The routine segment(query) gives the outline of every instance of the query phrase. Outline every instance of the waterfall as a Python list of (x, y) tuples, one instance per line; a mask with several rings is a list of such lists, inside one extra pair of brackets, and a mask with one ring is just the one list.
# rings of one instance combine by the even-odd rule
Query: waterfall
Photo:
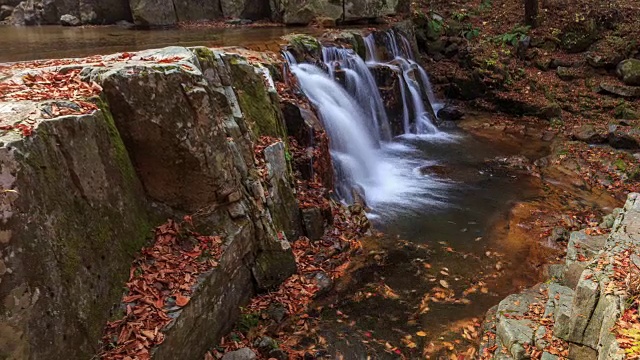
[(336, 194), (346, 202), (351, 204), (355, 199), (355, 194), (365, 199), (369, 207), (375, 209), (383, 205), (388, 210), (394, 206), (405, 209), (409, 203), (433, 202), (436, 195), (426, 197), (427, 189), (439, 188), (441, 184), (418, 173), (416, 169), (424, 164), (409, 155), (417, 151), (414, 147), (393, 139), (387, 111), (371, 68), (378, 66), (391, 67), (398, 75), (403, 106), (403, 134), (413, 134), (434, 139), (446, 137), (432, 124), (432, 118), (425, 107), (425, 102), (437, 102), (431, 91), (427, 74), (414, 60), (409, 43), (405, 38), (390, 31), (386, 33), (387, 46), (393, 58), (386, 62), (378, 58), (374, 39), (371, 35), (365, 38), (367, 61), (363, 60), (351, 49), (332, 46), (322, 48), (324, 68), (309, 64), (297, 63), (292, 55), (285, 51), (284, 55), (292, 72), (298, 80), (300, 87), (317, 111), (330, 140), (330, 149), (336, 176)]

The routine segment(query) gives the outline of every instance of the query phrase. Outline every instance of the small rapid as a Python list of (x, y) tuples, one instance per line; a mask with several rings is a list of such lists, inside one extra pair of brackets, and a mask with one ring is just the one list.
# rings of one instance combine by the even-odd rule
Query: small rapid
[[(380, 59), (373, 34), (365, 38), (367, 59), (362, 59), (350, 49), (332, 46), (323, 47), (322, 52), (324, 67), (303, 63), (298, 64), (289, 52), (284, 54), (290, 69), (297, 79), (300, 87), (317, 111), (330, 140), (330, 149), (334, 165), (337, 195), (345, 202), (352, 203), (362, 197), (371, 211), (371, 215), (422, 208), (426, 205), (432, 206), (443, 205), (449, 184), (423, 173), (420, 169), (432, 163), (421, 157), (418, 147), (420, 141), (438, 142), (450, 142), (454, 137), (438, 130), (434, 123), (436, 112), (441, 106), (434, 95), (426, 71), (414, 60), (408, 40), (390, 30), (386, 34), (386, 47), (391, 52), (390, 59)], [(372, 70), (379, 66), (390, 67), (398, 76), (402, 98), (402, 134), (392, 134), (390, 120)]]

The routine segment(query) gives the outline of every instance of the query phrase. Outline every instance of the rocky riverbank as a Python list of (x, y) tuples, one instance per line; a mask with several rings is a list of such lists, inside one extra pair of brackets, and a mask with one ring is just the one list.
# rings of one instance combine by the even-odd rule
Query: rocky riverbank
[[(357, 239), (370, 228), (361, 206), (346, 207), (332, 201), (333, 171), (326, 135), (305, 96), (284, 83), (293, 81), (279, 55), (236, 48), (222, 49), (171, 47), (163, 49), (75, 59), (62, 59), (3, 65), (0, 69), (0, 112), (2, 119), (3, 226), (0, 296), (5, 299), (0, 328), (13, 341), (0, 343), (0, 350), (14, 358), (86, 358), (97, 354), (104, 358), (200, 358), (243, 317), (269, 309), (278, 324), (285, 318), (296, 319), (295, 327), (306, 323), (302, 314), (311, 300), (331, 287), (332, 281), (343, 274), (351, 255), (359, 250)], [(282, 40), (294, 55), (320, 54), (320, 41), (305, 35)], [(358, 31), (322, 39), (355, 47), (364, 42)], [(240, 312), (244, 304), (251, 313)]]
[(211, 1), (193, 0), (185, 1), (163, 0), (150, 1), (140, 0), (110, 0), (106, 1), (68, 0), (2, 0), (0, 4), (0, 21), (5, 20), (11, 24), (17, 26), (59, 24), (66, 26), (76, 26), (88, 24), (99, 25), (118, 23), (127, 26), (134, 25), (141, 27), (173, 26), (179, 23), (210, 21), (219, 21), (223, 26), (246, 25), (260, 19), (263, 25), (268, 25), (263, 21), (270, 21), (285, 25), (307, 25), (313, 23), (335, 26), (336, 22), (350, 22), (368, 20), (409, 12), (409, 1), (357, 0), (345, 0), (337, 2), (325, 0), (302, 0), (276, 1), (248, 0), (221, 0)]
[[(599, 226), (571, 233), (567, 247), (567, 254), (565, 263), (548, 265), (548, 280), (519, 294), (511, 295), (490, 310), (483, 325), (482, 342), (479, 352), (482, 359), (556, 359), (560, 358), (579, 359), (621, 359), (637, 357), (637, 349), (632, 339), (639, 326), (637, 315), (638, 307), (638, 284), (637, 275), (640, 271), (640, 263), (637, 253), (640, 248), (640, 194), (630, 194), (624, 207), (605, 217)], [(600, 235), (610, 229), (611, 233), (607, 235)]]
[[(135, 316), (144, 325), (116, 324), (118, 338), (106, 341), (111, 348), (128, 347), (144, 331), (156, 331), (147, 344), (164, 343), (155, 356), (198, 358), (235, 323), (242, 305), (257, 292), (276, 287), (297, 269), (290, 242), (302, 235), (325, 230), (323, 212), (305, 223), (296, 194), (307, 189), (301, 182), (295, 190), (288, 162), (286, 124), (268, 67), (273, 64), (268, 56), (195, 48), (174, 47), (102, 57), (13, 64), (2, 68), (0, 113), (2, 117), (3, 233), (0, 294), (4, 300), (0, 329), (13, 340), (0, 343), (2, 352), (13, 358), (87, 358), (96, 354), (106, 320)], [(136, 261), (141, 267), (129, 270), (135, 254), (150, 243), (153, 228), (169, 218), (179, 220), (185, 216), (186, 225), (168, 223), (155, 231), (154, 246)], [(163, 267), (157, 258), (144, 266), (145, 259), (156, 253), (165, 264), (182, 264), (180, 268)], [(163, 338), (156, 332), (171, 320), (171, 330)], [(128, 275), (129, 280), (122, 308), (117, 305)], [(322, 200), (322, 184), (313, 188)], [(319, 149), (311, 158), (329, 155)], [(196, 336), (193, 329), (206, 332)], [(313, 210), (315, 203), (303, 205)]]

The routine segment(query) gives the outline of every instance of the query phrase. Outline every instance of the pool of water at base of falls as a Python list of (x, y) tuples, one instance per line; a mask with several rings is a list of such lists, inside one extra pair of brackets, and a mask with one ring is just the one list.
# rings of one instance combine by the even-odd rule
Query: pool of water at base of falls
[[(536, 178), (499, 169), (487, 163), (487, 159), (520, 154), (524, 151), (519, 145), (500, 139), (484, 140), (457, 130), (434, 136), (401, 136), (384, 145), (376, 156), (386, 157), (388, 164), (402, 164), (385, 170), (398, 176), (413, 176), (409, 185), (406, 179), (390, 186), (413, 186), (407, 198), (389, 199), (376, 204), (369, 216), (376, 230), (382, 233), (381, 237), (366, 240), (364, 257), (368, 258), (367, 264), (348, 274), (336, 294), (324, 302), (325, 307), (319, 313), (318, 333), (328, 342), (331, 356), (342, 355), (344, 359), (400, 359), (400, 355), (385, 350), (385, 342), (400, 349), (405, 359), (423, 359), (422, 349), (446, 334), (460, 330), (459, 326), (474, 318), (481, 320), (487, 310), (505, 296), (520, 287), (534, 285), (538, 276), (528, 269), (526, 259), (529, 255), (527, 244), (515, 244), (505, 241), (510, 207), (516, 202), (536, 199), (541, 193), (541, 183)], [(420, 314), (425, 298), (436, 295), (439, 289), (453, 292), (455, 298), (465, 298), (468, 303), (428, 302), (428, 310)], [(546, 146), (542, 143), (531, 147), (536, 154), (526, 155), (543, 157)], [(474, 293), (463, 297), (462, 292), (480, 281), (486, 285), (477, 286)], [(503, 273), (497, 278), (491, 278), (490, 273), (496, 273), (496, 263), (504, 264)], [(418, 345), (413, 350), (403, 345), (407, 335)], [(416, 336), (416, 332), (425, 332), (425, 337)]]

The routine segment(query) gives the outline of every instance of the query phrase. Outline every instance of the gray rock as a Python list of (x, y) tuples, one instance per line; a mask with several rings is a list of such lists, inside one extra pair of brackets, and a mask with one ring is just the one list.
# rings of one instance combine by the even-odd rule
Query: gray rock
[(285, 307), (280, 303), (273, 303), (275, 304), (271, 304), (267, 310), (267, 315), (268, 315), (270, 319), (274, 320), (276, 323), (280, 323), (284, 319), (287, 314), (287, 311)]
[(464, 114), (459, 108), (449, 105), (446, 106), (439, 110), (437, 115), (439, 120), (448, 121), (456, 121), (461, 119), (465, 115)]
[[(203, 275), (189, 303), (173, 321), (162, 344), (155, 349), (154, 358), (160, 360), (198, 358), (225, 333), (229, 331), (239, 316), (239, 307), (246, 303), (257, 291), (273, 288), (297, 270), (291, 247), (279, 229), (275, 228), (270, 214), (263, 204), (251, 140), (254, 129), (239, 105), (237, 95), (246, 85), (267, 93), (265, 81), (253, 82), (232, 77), (220, 51), (201, 48), (190, 50), (180, 47), (171, 47), (165, 49), (141, 52), (135, 56), (160, 59), (178, 56), (186, 59), (178, 65), (131, 61), (108, 68), (88, 71), (86, 77), (102, 81), (104, 98), (110, 105), (116, 123), (149, 197), (167, 207), (187, 213), (205, 209), (204, 215), (198, 219), (198, 229), (225, 234), (225, 250), (217, 268)], [(278, 106), (275, 98), (267, 97), (265, 108)], [(155, 94), (152, 102), (149, 97), (149, 92)]]
[(640, 86), (640, 60), (636, 59), (628, 59), (620, 62), (617, 67), (616, 71), (619, 76), (623, 82), (627, 85), (636, 86)]
[(574, 295), (574, 291), (567, 287), (554, 284), (549, 285), (549, 300), (544, 315), (547, 316), (552, 315), (554, 320), (553, 335), (559, 338), (564, 338), (568, 337), (570, 331), (571, 313), (571, 309)]
[(573, 300), (571, 313), (570, 332), (567, 338), (556, 335), (558, 337), (571, 342), (578, 343), (583, 343), (585, 331), (588, 325), (599, 298), (599, 283), (592, 278), (594, 274), (591, 270), (587, 269), (584, 272), (576, 288)]
[(265, 148), (264, 151), (265, 160), (267, 164), (269, 185), (267, 190), (269, 194), (269, 198), (267, 202), (276, 230), (284, 232), (287, 239), (294, 241), (303, 235), (303, 226), (298, 202), (291, 184), (291, 177), (286, 157), (284, 144), (280, 141)]
[(81, 20), (76, 17), (72, 15), (68, 14), (66, 14), (61, 16), (60, 20), (60, 24), (64, 26), (77, 26), (81, 25)]
[(302, 218), (306, 235), (310, 240), (320, 240), (324, 234), (324, 218), (320, 209), (318, 208), (306, 208), (302, 210)]
[(572, 232), (567, 247), (566, 263), (569, 265), (577, 261), (588, 261), (592, 259), (604, 248), (607, 236), (605, 235), (587, 235), (584, 230)]
[(3, 5), (1, 6), (0, 7), (0, 21), (4, 20), (9, 17), (13, 12), (15, 7), (7, 5)]
[(540, 117), (544, 119), (550, 120), (554, 118), (558, 118), (561, 117), (562, 113), (562, 108), (556, 103), (551, 103), (541, 108), (536, 112), (536, 116)]
[(323, 271), (317, 271), (313, 276), (313, 280), (318, 288), (318, 292), (317, 292), (316, 296), (321, 296), (325, 294), (331, 290), (333, 286), (333, 281), (331, 277), (327, 273)]
[(589, 124), (585, 124), (575, 129), (572, 133), (572, 138), (576, 140), (585, 142), (589, 144), (599, 144), (605, 142), (605, 136), (604, 136), (596, 131), (594, 126)]
[(222, 360), (253, 360), (257, 359), (257, 355), (251, 349), (247, 348), (243, 348), (238, 350), (226, 353), (222, 358)]
[(616, 218), (622, 212), (622, 208), (615, 208), (612, 212), (611, 214), (605, 215), (602, 219), (601, 224), (600, 222), (599, 227), (604, 229), (608, 229), (612, 228)]
[[(221, 8), (220, 0), (181, 0), (183, 1), (173, 0), (173, 6), (175, 10), (176, 18), (179, 22), (187, 21), (210, 20), (221, 19), (223, 15)], [(253, 0), (250, 2), (256, 7), (266, 6), (265, 2)]]
[(543, 277), (546, 279), (552, 280), (556, 280), (558, 281), (563, 279), (564, 277), (565, 264), (545, 264), (543, 267)]
[(600, 83), (600, 89), (605, 92), (623, 97), (630, 98), (635, 98), (640, 97), (640, 87), (607, 83)]
[(568, 359), (592, 360), (596, 360), (598, 356), (597, 351), (587, 346), (583, 346), (576, 344), (569, 344), (569, 352)]
[(565, 81), (575, 80), (576, 79), (583, 78), (584, 76), (578, 69), (569, 67), (559, 66), (558, 66), (556, 70), (556, 72), (559, 78)]
[[(122, 297), (122, 285), (126, 281), (133, 256), (146, 242), (152, 226), (146, 212), (145, 194), (109, 113), (98, 110), (92, 114), (60, 117), (48, 120), (37, 119), (32, 137), (24, 138), (12, 132), (2, 133), (0, 151), (0, 179), (3, 189), (16, 191), (4, 193), (0, 213), (0, 247), (3, 254), (0, 281), (0, 293), (5, 295), (0, 321), (0, 329), (7, 329), (0, 344), (0, 353), (9, 358), (52, 359), (85, 359), (95, 355), (95, 345), (100, 339), (111, 308)], [(38, 113), (38, 106), (30, 102), (0, 103), (0, 112), (6, 121), (13, 122)]]
[(13, 25), (30, 25), (59, 24), (61, 14), (66, 14), (77, 17), (81, 23), (92, 24), (112, 24), (119, 20), (130, 20), (131, 16), (128, 1), (124, 0), (103, 0), (99, 1), (91, 0), (25, 0), (18, 5), (15, 9), (12, 18)]
[(297, 271), (295, 259), (287, 242), (283, 240), (281, 249), (270, 250), (261, 252), (257, 257), (252, 270), (257, 286), (259, 290), (268, 290), (273, 289)]
[(597, 68), (614, 69), (626, 56), (628, 43), (622, 38), (615, 36), (608, 36), (603, 39), (592, 46), (586, 56), (587, 61), (590, 66)]
[(539, 286), (519, 294), (511, 295), (500, 302), (497, 311), (496, 335), (499, 342), (505, 346), (514, 358), (519, 359), (523, 357), (525, 353), (524, 344), (534, 344), (534, 331), (536, 326), (530, 319), (518, 319), (518, 315), (523, 316), (529, 309), (529, 305), (540, 300)]
[(609, 145), (617, 149), (621, 149), (634, 150), (640, 149), (640, 130), (627, 126), (610, 125), (609, 132), (607, 136), (607, 141)]
[(560, 358), (556, 355), (554, 355), (549, 353), (545, 351), (541, 356), (540, 360), (557, 360)]
[(540, 350), (544, 350), (549, 344), (549, 343), (545, 338), (547, 330), (545, 326), (541, 326), (537, 328), (534, 334), (534, 343), (537, 349)]
[(178, 20), (172, 0), (130, 0), (130, 5), (134, 23), (138, 26), (146, 27), (153, 26), (163, 26), (174, 25)]
[(275, 349), (278, 347), (278, 343), (272, 338), (267, 336), (264, 336), (259, 338), (254, 341), (254, 347), (256, 348), (262, 353), (268, 354), (271, 350)]
[(249, 19), (233, 18), (235, 19), (230, 19), (225, 21), (226, 24), (235, 25), (247, 25), (252, 23), (253, 21)]
[(562, 284), (570, 288), (575, 288), (580, 280), (583, 271), (585, 270), (589, 263), (587, 262), (574, 262), (565, 266), (564, 275), (562, 279)]
[(273, 349), (267, 354), (270, 359), (283, 360), (288, 360), (289, 358), (289, 356), (284, 350), (280, 349)]
[(553, 242), (556, 242), (565, 241), (569, 238), (569, 233), (567, 229), (563, 227), (555, 227), (549, 236), (549, 240)]

